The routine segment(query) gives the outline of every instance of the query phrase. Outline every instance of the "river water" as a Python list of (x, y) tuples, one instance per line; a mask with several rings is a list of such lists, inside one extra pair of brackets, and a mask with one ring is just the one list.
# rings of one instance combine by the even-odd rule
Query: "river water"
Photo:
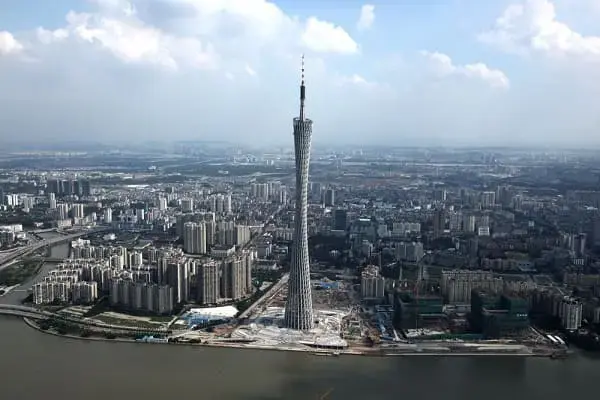
[(320, 357), (303, 353), (125, 343), (66, 339), (35, 331), (15, 317), (0, 317), (0, 400), (25, 400), (42, 398), (99, 400), (131, 399), (160, 400), (180, 398), (191, 398), (203, 400), (253, 399), (328, 399), (357, 399), (374, 400), (383, 399), (504, 400), (527, 399), (562, 400), (580, 395), (597, 396), (600, 376), (600, 360), (578, 354), (566, 360), (482, 356), (478, 357), (432, 357), (426, 356), (375, 358), (356, 356)]

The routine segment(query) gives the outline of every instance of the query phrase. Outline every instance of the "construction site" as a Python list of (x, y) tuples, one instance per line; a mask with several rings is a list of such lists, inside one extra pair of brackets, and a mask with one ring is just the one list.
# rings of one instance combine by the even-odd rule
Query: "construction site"
[(351, 314), (354, 303), (352, 296), (353, 290), (349, 283), (341, 281), (320, 280), (311, 282), (315, 324), (315, 328), (308, 332), (304, 332), (288, 329), (283, 326), (283, 319), (288, 291), (286, 284), (279, 291), (259, 305), (255, 309), (231, 334), (231, 339), (248, 341), (259, 346), (271, 346), (279, 348), (330, 349), (342, 350), (348, 347), (348, 343), (344, 338), (347, 316)]
[[(286, 328), (283, 323), (288, 290), (286, 276), (238, 318), (233, 317), (234, 310), (191, 310), (171, 326), (178, 331), (169, 340), (180, 342), (202, 343), (207, 345), (262, 349), (304, 351), (327, 355), (348, 354), (379, 355), (484, 355), (547, 356), (564, 353), (564, 346), (554, 345), (542, 334), (529, 326), (521, 316), (523, 304), (516, 299), (505, 296), (493, 301), (482, 295), (475, 299), (482, 304), (468, 315), (466, 307), (445, 305), (442, 298), (438, 295), (399, 288), (392, 304), (373, 304), (361, 298), (359, 287), (350, 280), (336, 280), (320, 279), (311, 281), (315, 328), (306, 332)], [(503, 333), (501, 338), (490, 338), (480, 333), (468, 333), (467, 326), (484, 322), (491, 333)], [(213, 318), (219, 317), (223, 323), (209, 328), (197, 329), (209, 314)], [(494, 306), (505, 309), (486, 311)]]

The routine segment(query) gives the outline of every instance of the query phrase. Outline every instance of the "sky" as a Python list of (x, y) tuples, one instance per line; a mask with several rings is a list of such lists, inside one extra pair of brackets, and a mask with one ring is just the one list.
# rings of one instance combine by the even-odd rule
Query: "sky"
[(130, 144), (143, 141), (218, 140), (257, 145), (292, 145), (292, 118), (298, 115), (301, 54), (305, 54), (308, 115), (313, 121), (313, 144), (383, 145), (596, 147), (600, 145), (600, 0), (388, 0), (365, 2), (348, 0), (4, 0), (0, 1), (0, 143), (84, 141)]

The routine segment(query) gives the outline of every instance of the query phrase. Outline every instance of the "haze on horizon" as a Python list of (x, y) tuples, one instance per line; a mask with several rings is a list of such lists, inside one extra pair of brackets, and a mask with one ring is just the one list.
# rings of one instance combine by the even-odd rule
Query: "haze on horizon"
[(297, 115), (300, 53), (307, 56), (307, 115), (314, 120), (314, 143), (414, 145), (600, 146), (600, 117), (597, 106), (600, 90), (600, 6), (597, 0), (502, 0), (491, 2), (471, 0), (430, 1), (427, 5), (405, 0), (364, 3), (353, 0), (140, 0), (5, 0), (0, 7), (0, 143), (73, 140), (84, 141), (217, 140), (253, 144), (291, 144), (292, 118)]

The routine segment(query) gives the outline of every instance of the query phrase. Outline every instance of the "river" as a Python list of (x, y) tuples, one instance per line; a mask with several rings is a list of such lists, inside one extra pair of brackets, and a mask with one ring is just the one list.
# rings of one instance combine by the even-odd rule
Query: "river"
[(320, 357), (303, 353), (88, 341), (62, 338), (38, 332), (14, 317), (0, 317), (0, 398), (26, 400), (43, 398), (101, 400), (131, 399), (160, 400), (176, 398), (210, 400), (244, 399), (255, 400), (285, 399), (368, 400), (406, 399), (467, 400), (504, 400), (527, 399), (562, 400), (580, 395), (592, 396), (596, 393), (600, 371), (600, 361), (578, 353), (566, 360), (482, 356), (478, 357), (436, 357), (424, 356), (375, 358), (356, 356)]
[[(16, 305), (21, 304), (21, 300), (26, 297), (27, 291), (31, 288), (33, 284), (41, 280), (50, 270), (55, 269), (56, 263), (46, 262), (42, 267), (37, 275), (29, 279), (20, 286), (0, 298), (0, 303), (7, 304), (14, 304)], [(55, 259), (62, 258), (68, 258), (70, 244), (66, 243), (52, 247), (50, 253), (50, 257)]]

